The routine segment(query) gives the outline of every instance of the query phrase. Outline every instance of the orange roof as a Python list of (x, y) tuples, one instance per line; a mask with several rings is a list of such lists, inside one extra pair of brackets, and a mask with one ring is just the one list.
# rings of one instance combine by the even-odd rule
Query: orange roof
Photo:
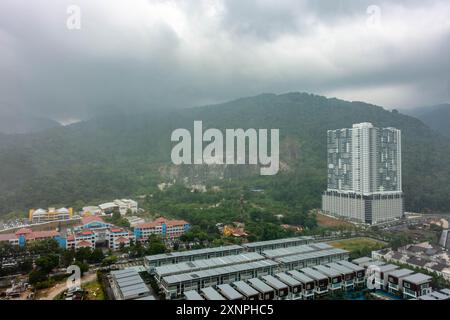
[(129, 239), (127, 239), (123, 237), (119, 237), (116, 241), (120, 243), (124, 243), (129, 242)]
[(83, 240), (77, 243), (77, 247), (90, 247), (93, 245), (90, 242)]
[(140, 228), (144, 229), (149, 228), (154, 228), (163, 224), (166, 224), (168, 227), (177, 226), (188, 224), (189, 223), (183, 220), (169, 220), (163, 217), (160, 217), (155, 220), (151, 222), (145, 223), (143, 223), (135, 225), (135, 228)]
[(92, 235), (93, 233), (93, 232), (89, 230), (86, 230), (81, 232), (78, 234), (85, 235)]
[(17, 235), (28, 234), (34, 232), (30, 229), (26, 228), (22, 228), (18, 230), (17, 230), (15, 234)]
[(146, 229), (147, 228), (153, 228), (157, 226), (158, 226), (162, 225), (160, 223), (156, 223), (155, 221), (152, 222), (136, 224), (135, 227), (136, 228)]
[(15, 234), (0, 234), (0, 241), (4, 241), (15, 240), (17, 239), (17, 235)]
[(82, 224), (88, 224), (88, 223), (96, 221), (97, 222), (103, 222), (104, 224), (104, 220), (101, 217), (97, 216), (83, 216), (82, 219)]
[(111, 232), (116, 233), (123, 232), (123, 229), (117, 228), (113, 228), (112, 227)]
[(56, 230), (52, 230), (50, 231), (36, 231), (32, 232), (26, 236), (27, 241), (29, 239), (47, 238), (54, 237), (59, 235), (59, 232), (55, 231)]
[(167, 222), (167, 226), (181, 226), (189, 223), (183, 220), (170, 220), (168, 221)]

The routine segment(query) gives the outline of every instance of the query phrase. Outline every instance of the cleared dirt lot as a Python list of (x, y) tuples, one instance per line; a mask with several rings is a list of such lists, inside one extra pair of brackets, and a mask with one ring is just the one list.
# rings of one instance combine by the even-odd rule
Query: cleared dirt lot
[(318, 213), (317, 216), (317, 221), (320, 226), (327, 227), (335, 227), (352, 228), (355, 226), (354, 225), (346, 221), (339, 219), (331, 217)]

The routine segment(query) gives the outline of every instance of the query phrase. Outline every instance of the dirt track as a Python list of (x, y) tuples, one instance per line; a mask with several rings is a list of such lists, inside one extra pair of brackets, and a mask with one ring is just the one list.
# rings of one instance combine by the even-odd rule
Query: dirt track
[[(47, 289), (41, 291), (40, 294), (39, 300), (52, 300), (61, 293), (65, 290), (67, 289), (65, 280), (64, 281), (57, 284), (51, 288)], [(81, 279), (81, 284), (84, 284), (96, 280), (96, 273), (89, 273), (84, 275)]]

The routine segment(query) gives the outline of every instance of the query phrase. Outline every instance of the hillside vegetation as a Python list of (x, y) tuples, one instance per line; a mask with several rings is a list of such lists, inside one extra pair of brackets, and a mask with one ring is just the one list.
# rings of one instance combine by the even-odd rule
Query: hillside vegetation
[[(210, 187), (214, 185), (223, 186), (225, 193), (229, 184), (243, 192), (257, 188), (265, 190), (265, 197), (290, 208), (296, 208), (302, 212), (320, 205), (321, 194), (326, 187), (326, 132), (330, 129), (349, 127), (354, 123), (368, 121), (379, 127), (392, 126), (402, 130), (403, 145), (403, 185), (406, 196), (406, 209), (412, 211), (434, 210), (450, 212), (450, 139), (436, 133), (417, 119), (394, 111), (390, 112), (380, 107), (359, 102), (350, 102), (302, 93), (291, 93), (281, 95), (267, 94), (235, 100), (224, 104), (148, 114), (114, 114), (64, 127), (50, 129), (40, 133), (20, 135), (0, 135), (0, 214), (5, 214), (12, 211), (54, 205), (72, 206), (120, 197), (158, 193), (156, 185), (162, 182), (174, 182), (186, 184), (204, 183)], [(283, 170), (276, 176), (260, 177), (255, 170), (246, 166), (172, 166), (170, 160), (172, 144), (169, 137), (175, 128), (185, 128), (192, 130), (194, 120), (203, 120), (203, 128), (276, 128), (280, 129), (280, 158)]]

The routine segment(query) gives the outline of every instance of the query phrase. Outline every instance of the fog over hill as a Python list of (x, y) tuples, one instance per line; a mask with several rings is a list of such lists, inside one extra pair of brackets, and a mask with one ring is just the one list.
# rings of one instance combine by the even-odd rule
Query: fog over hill
[(431, 128), (436, 131), (446, 136), (450, 137), (450, 104), (446, 103), (433, 106), (429, 106), (403, 110), (404, 113), (412, 116), (416, 117), (421, 120)]
[(61, 125), (60, 123), (54, 120), (48, 118), (33, 116), (28, 115), (23, 113), (19, 113), (14, 110), (0, 110), (0, 133), (9, 134), (15, 134), (32, 133), (42, 131), (51, 128), (57, 127)]
[[(253, 181), (268, 190), (278, 191), (289, 201), (312, 201), (315, 206), (320, 206), (321, 193), (326, 187), (326, 133), (328, 129), (351, 127), (353, 123), (368, 121), (379, 127), (395, 127), (402, 130), (403, 164), (403, 187), (406, 194), (406, 210), (419, 211), (429, 209), (437, 211), (450, 211), (450, 187), (448, 183), (450, 175), (450, 139), (438, 134), (416, 118), (361, 102), (352, 102), (310, 94), (294, 92), (280, 95), (266, 94), (234, 100), (226, 103), (178, 110), (106, 115), (63, 127), (52, 128), (38, 133), (19, 135), (0, 135), (0, 213), (58, 204), (71, 205), (76, 201), (89, 201), (149, 193), (155, 189), (157, 184), (174, 180), (198, 182), (233, 180), (250, 187)], [(182, 128), (192, 130), (194, 120), (203, 120), (203, 128), (268, 128), (280, 129), (280, 151), (281, 171), (277, 176), (262, 177), (246, 166), (207, 167), (203, 166), (175, 166), (171, 164), (170, 155), (174, 143), (169, 140), (173, 129)]]

